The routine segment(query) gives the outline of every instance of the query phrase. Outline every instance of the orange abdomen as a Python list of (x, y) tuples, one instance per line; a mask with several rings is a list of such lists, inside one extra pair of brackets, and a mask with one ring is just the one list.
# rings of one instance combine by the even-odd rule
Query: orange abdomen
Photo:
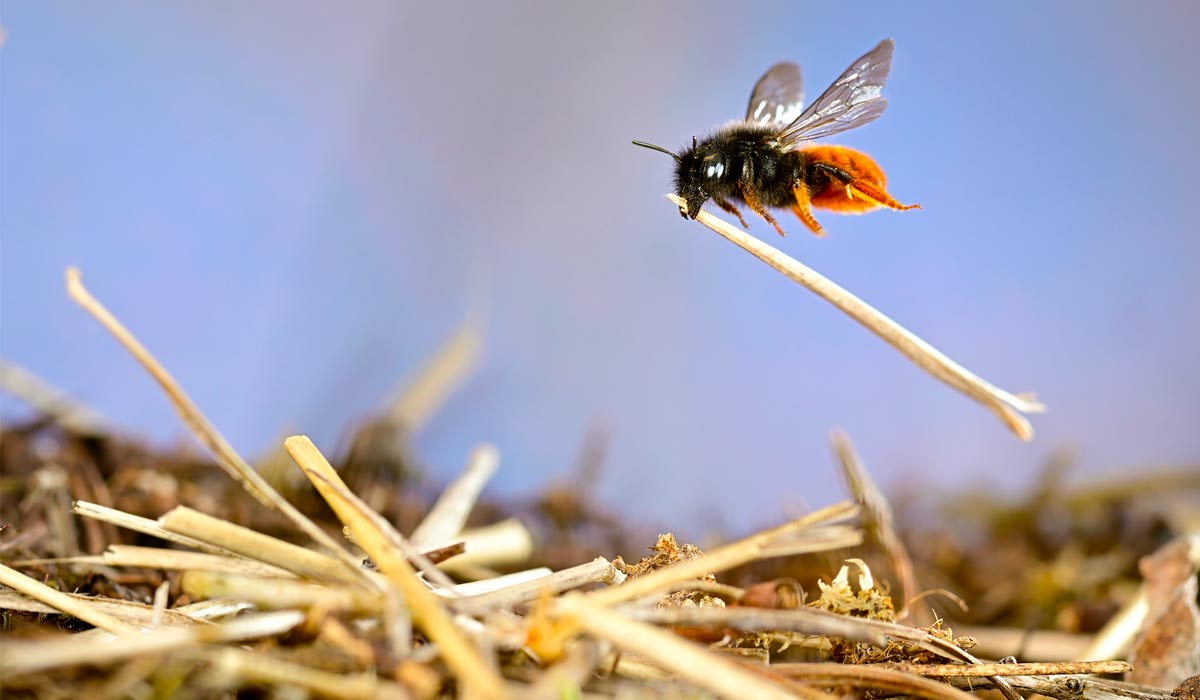
[[(831, 165), (847, 172), (857, 181), (873, 185), (880, 191), (885, 191), (886, 178), (883, 172), (873, 159), (861, 152), (842, 146), (818, 144), (806, 147), (801, 152), (810, 163), (819, 162)], [(813, 207), (848, 213), (860, 213), (878, 208), (880, 203), (864, 197), (854, 197), (848, 193), (844, 183), (827, 178), (821, 178), (824, 183), (820, 190), (810, 192), (811, 203)]]

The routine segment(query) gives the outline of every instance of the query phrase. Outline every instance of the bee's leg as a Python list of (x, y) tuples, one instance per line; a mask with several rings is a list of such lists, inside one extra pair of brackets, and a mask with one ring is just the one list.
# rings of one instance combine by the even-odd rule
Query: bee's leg
[(880, 206), (902, 211), (922, 208), (919, 204), (906, 205), (897, 201), (881, 187), (862, 178), (856, 178), (848, 172), (835, 166), (825, 163), (814, 163), (812, 167), (823, 172), (831, 178), (840, 182), (845, 186), (846, 196), (851, 199), (859, 198), (872, 202)]
[(819, 237), (824, 237), (825, 233), (822, 227), (816, 220), (812, 213), (811, 206), (811, 197), (806, 185), (801, 182), (797, 182), (793, 189), (795, 194), (796, 204), (792, 206), (792, 211), (806, 226), (815, 235)]
[(713, 201), (723, 210), (735, 216), (743, 228), (749, 228), (739, 209), (733, 204), (727, 200), (713, 196)]
[(763, 207), (751, 182), (748, 178), (744, 178), (739, 184), (743, 198), (751, 210), (773, 226), (779, 235), (786, 236), (786, 232), (781, 228), (775, 218)]

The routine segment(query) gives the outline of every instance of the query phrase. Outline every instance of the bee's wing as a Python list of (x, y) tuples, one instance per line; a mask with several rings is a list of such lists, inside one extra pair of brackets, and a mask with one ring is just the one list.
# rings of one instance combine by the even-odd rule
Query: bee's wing
[(759, 80), (753, 89), (745, 119), (749, 123), (783, 125), (792, 122), (801, 114), (803, 103), (803, 89), (800, 69), (796, 64), (789, 62), (780, 62), (771, 67)]
[(869, 52), (856, 61), (810, 106), (782, 131), (780, 140), (785, 146), (796, 142), (828, 136), (861, 126), (879, 117), (886, 108), (887, 100), (880, 94), (889, 73), (893, 49), (892, 39), (885, 39)]

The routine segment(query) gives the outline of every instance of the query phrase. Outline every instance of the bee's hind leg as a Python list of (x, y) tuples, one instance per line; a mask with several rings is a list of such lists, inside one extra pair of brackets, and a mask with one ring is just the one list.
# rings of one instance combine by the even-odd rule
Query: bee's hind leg
[(882, 187), (862, 178), (857, 178), (849, 172), (835, 166), (825, 163), (815, 163), (812, 167), (823, 172), (833, 179), (844, 184), (846, 196), (850, 199), (862, 199), (884, 207), (899, 211), (904, 211), (923, 208), (918, 204), (905, 205), (896, 200)]
[(721, 209), (735, 216), (743, 228), (747, 229), (749, 228), (748, 224), (737, 207), (732, 203), (725, 199), (714, 197), (713, 200)]

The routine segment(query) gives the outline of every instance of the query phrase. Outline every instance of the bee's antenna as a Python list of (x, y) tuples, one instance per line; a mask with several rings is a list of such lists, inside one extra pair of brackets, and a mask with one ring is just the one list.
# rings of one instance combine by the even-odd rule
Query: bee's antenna
[(677, 154), (663, 147), (645, 142), (634, 140), (632, 144), (664, 153), (672, 157), (676, 162), (680, 162), (680, 156)]

